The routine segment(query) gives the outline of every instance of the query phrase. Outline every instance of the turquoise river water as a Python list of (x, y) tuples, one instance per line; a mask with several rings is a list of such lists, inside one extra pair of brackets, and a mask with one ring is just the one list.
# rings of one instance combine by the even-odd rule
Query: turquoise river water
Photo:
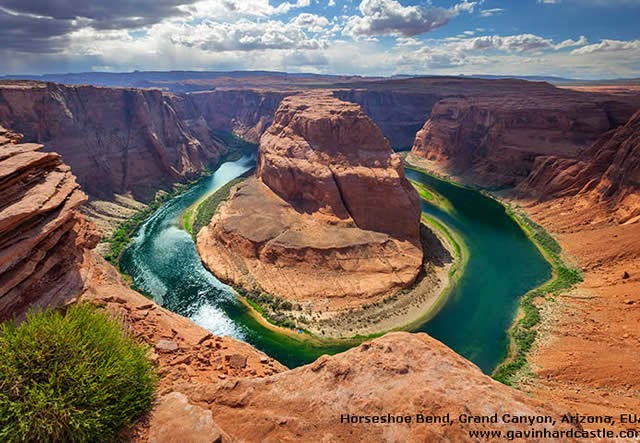
[[(446, 303), (435, 317), (415, 330), (429, 333), (489, 373), (504, 358), (508, 343), (507, 330), (515, 315), (520, 296), (547, 280), (551, 275), (551, 267), (521, 229), (506, 213), (502, 205), (476, 191), (460, 187), (413, 170), (407, 170), (407, 177), (424, 184), (448, 199), (454, 208), (447, 212), (423, 201), (423, 212), (437, 218), (454, 231), (467, 247), (468, 261), (463, 274), (456, 283)], [(201, 263), (190, 235), (179, 227), (179, 220), (182, 213), (197, 200), (247, 171), (255, 165), (255, 158), (244, 157), (237, 161), (222, 164), (216, 172), (181, 195), (170, 200), (140, 226), (132, 243), (123, 254), (120, 263), (122, 271), (132, 276), (135, 285), (168, 309), (187, 317), (216, 334), (232, 336), (251, 344), (290, 367), (308, 363), (324, 353), (334, 353), (345, 350), (348, 346), (318, 346), (278, 334), (261, 326), (247, 311), (246, 307), (237, 300), (232, 290), (207, 271)]]

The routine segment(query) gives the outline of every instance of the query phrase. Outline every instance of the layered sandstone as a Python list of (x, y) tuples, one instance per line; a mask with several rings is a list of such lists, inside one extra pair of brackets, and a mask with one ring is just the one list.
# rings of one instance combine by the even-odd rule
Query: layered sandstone
[(420, 207), (418, 196), (404, 176), (400, 159), (391, 150), (378, 127), (354, 104), (341, 101), (324, 92), (287, 97), (282, 103), (272, 125), (261, 138), (256, 178), (239, 185), (228, 202), (221, 207), (209, 225), (198, 234), (197, 245), (203, 261), (220, 278), (246, 288), (263, 290), (273, 295), (299, 302), (329, 302), (328, 309), (361, 305), (389, 295), (413, 282), (421, 266), (422, 254), (419, 229)]
[[(478, 368), (426, 334), (392, 333), (341, 354), (321, 357), (314, 363), (262, 379), (236, 379), (187, 391), (197, 406), (212, 411), (214, 419), (220, 429), (240, 441), (391, 441), (414, 442), (437, 441), (475, 441), (469, 435), (469, 431), (481, 430), (524, 431), (544, 428), (546, 424), (503, 423), (503, 414), (514, 416), (551, 416), (559, 422), (555, 427), (547, 423), (546, 428), (558, 430), (578, 429), (580, 425), (562, 424), (560, 419), (567, 411), (548, 404), (544, 404), (499, 383), (482, 374)], [(356, 416), (412, 416), (411, 424), (356, 424), (341, 420), (342, 414)], [(464, 423), (460, 415), (490, 415), (497, 414), (500, 420), (495, 424)], [(439, 416), (450, 415), (451, 423), (416, 423), (416, 414)]]
[(137, 200), (150, 200), (158, 190), (182, 179), (194, 177), (206, 167), (218, 161), (226, 151), (223, 144), (210, 136), (211, 130), (203, 119), (186, 119), (176, 113), (177, 104), (172, 102), (172, 96), (157, 90), (149, 90), (84, 86), (66, 86), (47, 83), (25, 82), (10, 82), (0, 87), (0, 123), (24, 134), (27, 140), (46, 143), (46, 150), (60, 153), (86, 191), (93, 197), (101, 199), (112, 199), (114, 195), (131, 193)]
[(481, 185), (500, 187), (519, 185), (526, 180), (541, 160), (550, 156), (558, 156), (568, 159), (577, 159), (587, 147), (604, 133), (626, 122), (640, 104), (637, 97), (614, 97), (601, 94), (590, 94), (552, 88), (528, 91), (529, 85), (524, 85), (520, 91), (513, 91), (513, 95), (504, 95), (502, 91), (491, 97), (467, 95), (462, 97), (443, 99), (434, 106), (428, 120), (417, 134), (412, 150), (413, 155), (431, 160), (435, 166), (451, 174)]
[(55, 306), (67, 301), (70, 296), (81, 289), (83, 280), (78, 269), (83, 260), (84, 249), (94, 247), (97, 239), (87, 222), (78, 214), (77, 209), (86, 199), (70, 170), (62, 161), (59, 154), (41, 151), (42, 145), (20, 142), (22, 136), (0, 127), (0, 233), (0, 321), (14, 316), (21, 317), (30, 306)]
[(629, 222), (638, 221), (640, 213), (640, 111), (634, 114), (627, 123), (602, 135), (578, 158), (565, 158), (558, 156), (547, 156), (538, 158), (531, 174), (526, 183), (521, 187), (521, 191), (536, 195), (545, 200), (554, 198), (578, 195), (586, 200), (585, 204), (603, 204), (612, 211), (620, 222)]

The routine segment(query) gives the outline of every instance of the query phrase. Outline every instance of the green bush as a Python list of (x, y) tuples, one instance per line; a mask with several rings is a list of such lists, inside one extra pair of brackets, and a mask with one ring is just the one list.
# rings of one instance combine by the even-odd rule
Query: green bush
[(92, 305), (69, 306), (66, 312), (50, 311), (29, 314), (23, 323), (6, 322), (0, 325), (0, 442), (101, 442), (115, 439), (122, 428), (151, 407), (157, 379), (151, 363), (146, 356), (146, 347), (134, 341), (132, 337), (124, 333), (119, 322)]

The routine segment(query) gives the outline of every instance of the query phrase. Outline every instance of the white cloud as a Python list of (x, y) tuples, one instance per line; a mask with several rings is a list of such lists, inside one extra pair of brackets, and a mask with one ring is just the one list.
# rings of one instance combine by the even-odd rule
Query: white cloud
[(306, 30), (313, 33), (318, 33), (323, 31), (330, 23), (326, 17), (308, 13), (302, 13), (297, 16), (290, 21), (297, 26)]
[(638, 51), (640, 55), (640, 40), (625, 41), (605, 39), (598, 43), (585, 46), (573, 50), (572, 54), (590, 54), (602, 52)]
[(255, 22), (243, 19), (232, 23), (207, 21), (194, 25), (181, 23), (163, 27), (161, 32), (172, 44), (197, 47), (206, 51), (249, 51), (267, 49), (315, 49), (326, 47), (327, 42), (319, 39), (308, 37), (299, 25), (293, 22), (287, 23), (271, 20), (264, 22)]
[(554, 48), (553, 41), (533, 34), (521, 34), (509, 36), (481, 36), (457, 41), (450, 46), (454, 49), (468, 51), (489, 51), (494, 50), (510, 52), (520, 52), (537, 51)]
[(480, 15), (483, 17), (492, 17), (492, 16), (500, 14), (506, 11), (506, 9), (502, 8), (492, 8), (490, 9), (484, 9), (480, 11)]
[(562, 49), (570, 47), (581, 46), (585, 46), (588, 42), (587, 38), (584, 36), (579, 36), (581, 37), (577, 40), (568, 39), (563, 41), (555, 46), (556, 49)]
[(410, 37), (426, 33), (447, 24), (453, 18), (463, 12), (472, 12), (478, 3), (465, 1), (459, 3), (448, 9), (437, 7), (411, 6), (404, 6), (395, 0), (362, 0), (359, 6), (361, 16), (352, 16), (348, 18), (343, 33), (351, 37), (389, 35)]

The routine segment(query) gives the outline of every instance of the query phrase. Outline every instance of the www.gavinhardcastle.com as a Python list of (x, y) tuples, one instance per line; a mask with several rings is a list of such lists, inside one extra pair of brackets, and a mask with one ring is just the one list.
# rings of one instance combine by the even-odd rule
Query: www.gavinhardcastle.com
[[(449, 414), (439, 415), (417, 414), (406, 415), (385, 414), (377, 415), (362, 415), (340, 414), (339, 420), (341, 424), (364, 425), (408, 425), (417, 424), (447, 426), (464, 425), (477, 425), (477, 429), (469, 429), (469, 438), (514, 440), (521, 439), (561, 439), (566, 438), (585, 439), (601, 438), (640, 439), (640, 414), (634, 413), (625, 413), (618, 416), (606, 415), (595, 415), (567, 414), (556, 417), (549, 415), (518, 415), (506, 413), (502, 414), (482, 415), (461, 414), (454, 418)], [(509, 430), (509, 425), (529, 425), (530, 429), (517, 429)], [(564, 429), (555, 429), (560, 424), (568, 424), (579, 425), (574, 428)], [(629, 428), (619, 430), (613, 429), (614, 425), (618, 428)], [(502, 429), (491, 429), (498, 426)]]

